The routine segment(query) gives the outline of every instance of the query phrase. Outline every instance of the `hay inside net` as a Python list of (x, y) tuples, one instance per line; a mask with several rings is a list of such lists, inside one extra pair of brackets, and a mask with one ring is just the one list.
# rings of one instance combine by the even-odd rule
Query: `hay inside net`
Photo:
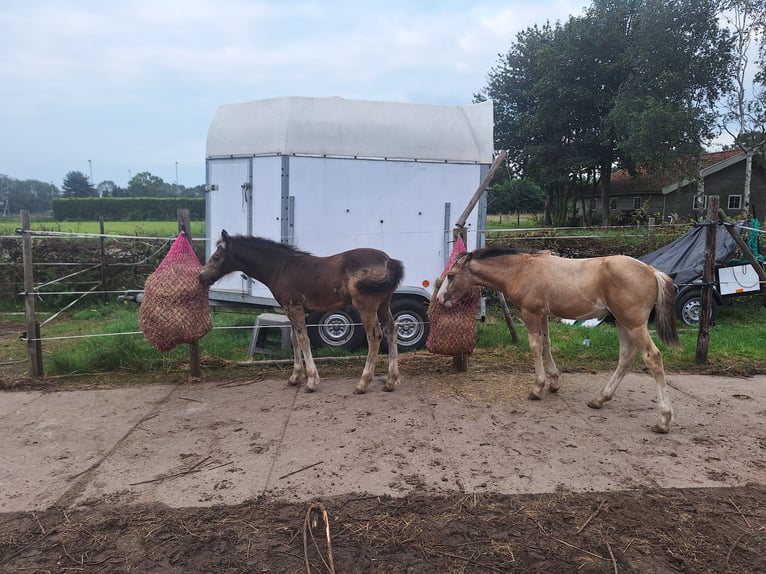
[(165, 352), (182, 343), (195, 343), (212, 329), (212, 322), (209, 308), (208, 287), (199, 282), (198, 276), (202, 267), (188, 238), (180, 232), (171, 249), (157, 268), (147, 279), (144, 289), (144, 296), (139, 313), (139, 321), (140, 327), (147, 341), (159, 350)]
[(481, 293), (480, 287), (476, 287), (454, 302), (452, 306), (448, 308), (436, 301), (436, 294), (448, 271), (459, 254), (466, 251), (465, 244), (462, 237), (458, 237), (443, 272), (435, 284), (434, 294), (429, 304), (428, 313), (430, 328), (426, 346), (430, 353), (455, 356), (471, 354), (475, 348), (477, 327), (476, 320), (477, 307)]

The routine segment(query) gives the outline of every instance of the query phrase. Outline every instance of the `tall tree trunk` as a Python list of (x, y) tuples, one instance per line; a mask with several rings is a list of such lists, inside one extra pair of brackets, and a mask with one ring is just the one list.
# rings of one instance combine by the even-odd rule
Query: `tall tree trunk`
[(750, 212), (751, 178), (752, 180), (752, 161), (754, 153), (752, 146), (748, 146), (746, 150), (745, 172), (743, 196), (743, 212), (749, 216)]
[(611, 161), (607, 164), (601, 166), (601, 209), (603, 216), (602, 226), (608, 226), (610, 213), (609, 208), (611, 189)]
[(544, 209), (543, 224), (546, 225), (552, 225), (552, 220), (551, 213), (552, 205), (553, 191), (549, 188), (546, 196), (546, 200)]

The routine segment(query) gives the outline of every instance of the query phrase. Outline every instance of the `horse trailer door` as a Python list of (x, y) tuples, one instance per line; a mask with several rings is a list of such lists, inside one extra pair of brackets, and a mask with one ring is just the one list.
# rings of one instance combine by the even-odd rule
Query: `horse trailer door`
[[(206, 203), (206, 235), (208, 240), (206, 246), (206, 259), (209, 259), (216, 247), (216, 243), (223, 229), (232, 234), (247, 234), (251, 233), (250, 205), (252, 201), (252, 182), (249, 157), (238, 159), (223, 159), (209, 160), (207, 169), (208, 189)], [(212, 290), (233, 292), (241, 294), (249, 291), (249, 281), (243, 278), (241, 273), (232, 273), (216, 281)]]

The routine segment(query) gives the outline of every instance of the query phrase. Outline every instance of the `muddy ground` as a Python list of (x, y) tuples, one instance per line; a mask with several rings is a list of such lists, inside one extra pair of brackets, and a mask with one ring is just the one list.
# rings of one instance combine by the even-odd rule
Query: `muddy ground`
[(630, 374), (607, 407), (595, 412), (585, 405), (606, 379), (607, 373), (563, 373), (561, 391), (535, 403), (525, 400), (529, 373), (474, 359), (466, 376), (451, 373), (449, 359), (417, 354), (402, 358), (403, 384), (393, 393), (383, 393), (378, 382), (363, 397), (351, 394), (361, 363), (319, 365), (323, 378), (319, 391), (310, 395), (285, 385), (285, 368), (205, 368), (204, 382), (190, 385), (184, 373), (155, 385), (12, 381), (0, 395), (0, 428), (4, 429), (0, 475), (0, 573), (59, 573), (431, 573), (541, 572), (668, 573), (766, 573), (766, 377), (746, 379), (669, 374), (675, 421), (668, 436), (651, 433), (656, 408), (654, 384), (644, 372)]
[[(321, 500), (322, 507), (312, 508), (310, 504), (276, 502), (264, 496), (238, 505), (174, 509), (158, 504), (119, 506), (101, 504), (73, 509), (53, 508), (40, 512), (0, 514), (0, 568), (4, 572), (258, 573), (262, 572), (411, 573), (564, 572), (685, 573), (764, 572), (766, 551), (766, 488), (756, 484), (735, 488), (679, 489), (649, 489), (604, 493), (559, 493), (530, 495), (470, 494), (436, 495), (417, 493), (398, 498), (383, 496), (342, 496)], [(329, 532), (324, 526), (323, 508), (327, 513)]]
[[(4, 392), (4, 453), (12, 471), (0, 472), (5, 512), (0, 513), (0, 572), (252, 573), (259, 572), (417, 573), (560, 572), (709, 573), (766, 571), (766, 431), (763, 425), (763, 381), (671, 377), (677, 421), (669, 435), (653, 435), (653, 389), (637, 374), (623, 391), (606, 410), (593, 412), (584, 406), (588, 385), (605, 374), (567, 374), (559, 394), (534, 403), (519, 397), (525, 385), (511, 381), (512, 397), (491, 384), (488, 373), (477, 373), (475, 386), (405, 382), (395, 393), (381, 393), (379, 386), (363, 397), (351, 395), (354, 379), (323, 380), (320, 392), (310, 395), (286, 387), (282, 379), (222, 380), (202, 384), (120, 389)], [(242, 440), (241, 435), (266, 420), (282, 403), (292, 423), (279, 429), (279, 446), (262, 429)], [(101, 404), (110, 404), (110, 434), (94, 438), (101, 420)], [(35, 450), (44, 435), (49, 443), (38, 457)]]

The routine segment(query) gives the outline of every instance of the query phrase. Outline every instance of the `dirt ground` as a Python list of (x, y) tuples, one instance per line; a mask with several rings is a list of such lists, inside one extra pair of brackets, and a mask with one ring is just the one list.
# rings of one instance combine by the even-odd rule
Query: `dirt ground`
[(239, 505), (173, 509), (161, 505), (119, 506), (104, 504), (74, 509), (53, 508), (40, 512), (0, 514), (0, 568), (5, 572), (255, 573), (259, 572), (408, 573), (566, 572), (685, 573), (764, 572), (766, 557), (766, 488), (755, 484), (739, 488), (639, 490), (604, 493), (561, 493), (534, 495), (456, 494), (446, 496), (418, 493), (399, 498), (384, 496), (344, 496), (321, 500), (321, 507), (308, 504), (275, 502), (263, 496)]
[(135, 385), (4, 381), (0, 404), (4, 464), (0, 464), (0, 572), (177, 573), (484, 573), (488, 572), (721, 573), (766, 573), (766, 377), (741, 379), (669, 374), (675, 421), (668, 436), (649, 432), (655, 416), (655, 387), (645, 373), (629, 374), (612, 402), (599, 412), (584, 405), (605, 381), (607, 373), (563, 373), (561, 392), (534, 403), (526, 400), (527, 371), (476, 359), (465, 376), (451, 373), (448, 359), (417, 354), (402, 358), (403, 382), (395, 393), (382, 393), (378, 383), (364, 396), (351, 395), (360, 362), (320, 364), (320, 391), (309, 395), (286, 385), (284, 368), (206, 368), (204, 383), (189, 384), (183, 372), (160, 384)]

